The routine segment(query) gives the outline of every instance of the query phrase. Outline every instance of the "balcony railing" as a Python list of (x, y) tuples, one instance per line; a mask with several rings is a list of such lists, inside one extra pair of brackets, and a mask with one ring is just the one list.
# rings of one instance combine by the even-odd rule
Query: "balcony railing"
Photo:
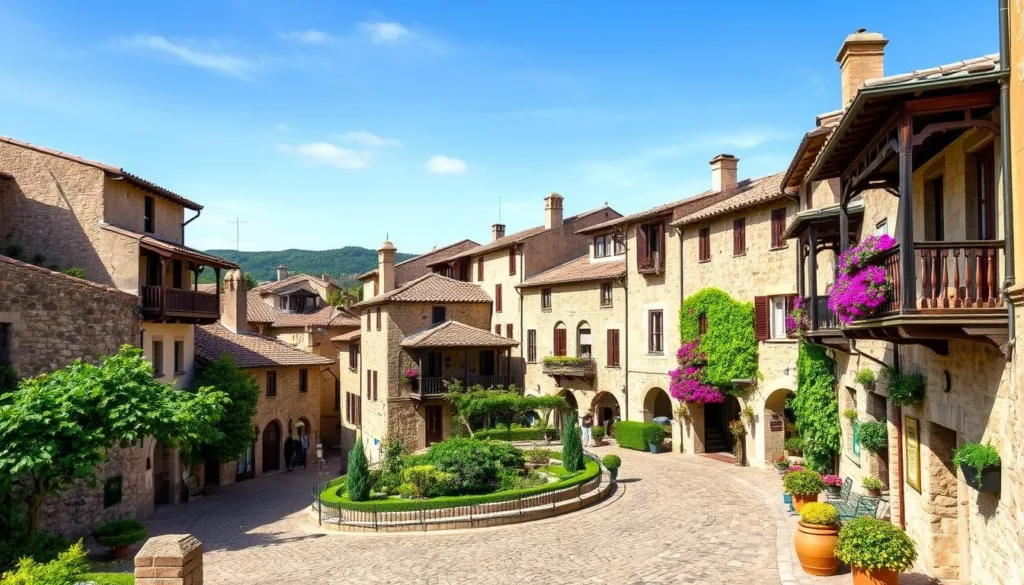
[(140, 297), (144, 314), (149, 318), (164, 318), (168, 317), (181, 318), (216, 319), (219, 315), (219, 300), (216, 294), (157, 286), (141, 286), (140, 291)]
[(978, 241), (946, 242), (914, 242), (915, 254), (920, 256), (919, 295), (916, 305), (921, 309), (977, 309), (994, 308), (1003, 306), (999, 283), (998, 271), (1005, 244), (999, 239)]
[(817, 331), (839, 329), (840, 323), (836, 314), (828, 307), (828, 296), (819, 296), (814, 298), (816, 313), (816, 323), (812, 324), (811, 329)]
[(444, 381), (456, 380), (462, 382), (464, 387), (478, 385), (488, 388), (500, 386), (507, 388), (513, 383), (512, 377), (508, 375), (497, 375), (483, 376), (471, 375), (467, 377), (463, 376), (433, 377), (421, 377), (412, 383), (411, 395), (422, 397), (442, 397), (446, 392), (444, 385)]

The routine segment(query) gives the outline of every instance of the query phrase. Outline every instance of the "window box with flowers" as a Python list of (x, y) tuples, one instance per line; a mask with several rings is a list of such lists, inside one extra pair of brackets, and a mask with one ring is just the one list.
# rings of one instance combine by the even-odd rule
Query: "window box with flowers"
[(828, 305), (843, 324), (848, 324), (858, 319), (863, 319), (871, 316), (888, 301), (892, 292), (892, 284), (887, 278), (885, 268), (878, 263), (897, 247), (896, 241), (888, 234), (868, 236), (858, 245), (842, 253), (838, 262), (838, 276), (835, 285), (829, 295)]
[(809, 314), (807, 308), (808, 298), (798, 296), (793, 298), (790, 312), (786, 315), (785, 324), (787, 334), (792, 337), (798, 337), (804, 335), (810, 328)]
[(406, 368), (403, 373), (405, 379), (409, 384), (411, 388), (414, 392), (418, 391), (418, 387), (420, 375), (420, 370), (413, 368)]

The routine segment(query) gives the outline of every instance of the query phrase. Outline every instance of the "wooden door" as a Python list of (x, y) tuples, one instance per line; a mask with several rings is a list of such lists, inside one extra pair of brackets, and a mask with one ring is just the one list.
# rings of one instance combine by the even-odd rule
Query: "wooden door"
[(279, 423), (273, 421), (264, 429), (262, 439), (263, 443), (262, 448), (262, 472), (266, 473), (280, 470), (281, 448), (281, 431)]
[(425, 406), (426, 432), (426, 445), (429, 446), (436, 442), (443, 441), (443, 406)]

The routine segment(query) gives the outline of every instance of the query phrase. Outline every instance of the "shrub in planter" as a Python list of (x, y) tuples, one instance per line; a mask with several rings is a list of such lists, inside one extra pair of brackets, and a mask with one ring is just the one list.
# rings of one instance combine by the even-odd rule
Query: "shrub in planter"
[(802, 454), (805, 444), (804, 440), (800, 437), (792, 437), (785, 442), (785, 450), (791, 455), (798, 456)]
[(783, 483), (785, 491), (793, 496), (793, 504), (796, 511), (800, 512), (804, 504), (817, 501), (818, 495), (824, 490), (824, 483), (821, 475), (815, 471), (809, 470), (801, 470), (788, 473), (783, 477)]
[(883, 486), (881, 479), (875, 476), (867, 476), (862, 479), (862, 487), (872, 496), (877, 497), (881, 495), (881, 490)]
[(621, 465), (621, 461), (620, 457), (614, 454), (609, 454), (602, 459), (602, 463), (608, 470), (613, 481), (617, 479), (617, 474)]
[(966, 482), (977, 490), (983, 492), (997, 492), (1001, 490), (1001, 459), (995, 448), (991, 444), (967, 443), (954, 450), (953, 461), (956, 466), (960, 467)]
[(860, 445), (869, 451), (876, 454), (884, 452), (887, 448), (888, 444), (888, 428), (885, 422), (878, 421), (876, 422), (864, 422), (859, 424), (859, 439)]
[(865, 368), (855, 374), (854, 381), (866, 389), (874, 389), (876, 382), (876, 375), (872, 370)]
[(496, 441), (483, 441), (467, 438), (453, 438), (432, 445), (420, 463), (434, 466), (440, 471), (451, 474), (446, 495), (476, 494), (488, 492), (498, 480), (500, 473), (503, 469), (519, 469), (525, 465), (525, 456), (523, 451), (508, 443)]
[(602, 445), (605, 435), (604, 427), (596, 426), (591, 429), (591, 436), (593, 441), (595, 445)]
[(795, 548), (802, 567), (807, 574), (822, 576), (835, 575), (840, 564), (835, 552), (839, 531), (839, 515), (835, 507), (827, 503), (810, 502), (804, 505), (800, 511), (800, 523), (794, 539)]
[(636, 450), (644, 451), (648, 449), (645, 432), (653, 438), (656, 432), (659, 436), (656, 442), (661, 443), (663, 431), (660, 426), (655, 423), (642, 423), (634, 421), (618, 421), (615, 426), (615, 438), (620, 447)]
[(405, 481), (412, 489), (412, 497), (417, 498), (421, 498), (432, 496), (444, 495), (446, 491), (446, 484), (452, 480), (452, 474), (443, 472), (438, 470), (432, 465), (419, 465), (405, 469), (402, 474)]
[(664, 439), (665, 433), (664, 429), (660, 425), (653, 423), (645, 425), (645, 426), (642, 432), (643, 440), (651, 451), (656, 453), (659, 449)]
[(902, 406), (910, 406), (920, 404), (924, 398), (926, 386), (924, 376), (917, 372), (901, 372), (887, 367), (884, 371), (889, 399), (895, 404)]
[[(866, 517), (859, 517), (846, 522), (840, 531), (836, 548), (836, 555), (839, 560), (851, 566), (855, 582), (865, 574), (876, 583), (887, 585), (897, 585), (899, 581), (899, 574), (912, 567), (917, 555), (914, 543), (903, 530), (887, 521)], [(869, 579), (861, 582), (872, 583)]]
[(858, 419), (859, 415), (858, 411), (854, 409), (847, 409), (843, 411), (842, 416), (847, 419), (852, 421)]
[(148, 531), (145, 525), (134, 519), (127, 518), (110, 522), (92, 530), (92, 535), (98, 544), (112, 549), (116, 557), (121, 558), (127, 557), (132, 544), (146, 539)]
[(788, 457), (784, 454), (780, 454), (772, 458), (772, 464), (780, 471), (787, 471), (789, 466), (789, 462)]

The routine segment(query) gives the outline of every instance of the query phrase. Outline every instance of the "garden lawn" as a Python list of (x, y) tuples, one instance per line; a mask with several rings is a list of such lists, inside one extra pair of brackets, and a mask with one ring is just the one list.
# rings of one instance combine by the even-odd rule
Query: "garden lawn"
[(98, 585), (134, 585), (135, 581), (133, 573), (88, 573), (83, 576), (82, 582), (92, 582)]

